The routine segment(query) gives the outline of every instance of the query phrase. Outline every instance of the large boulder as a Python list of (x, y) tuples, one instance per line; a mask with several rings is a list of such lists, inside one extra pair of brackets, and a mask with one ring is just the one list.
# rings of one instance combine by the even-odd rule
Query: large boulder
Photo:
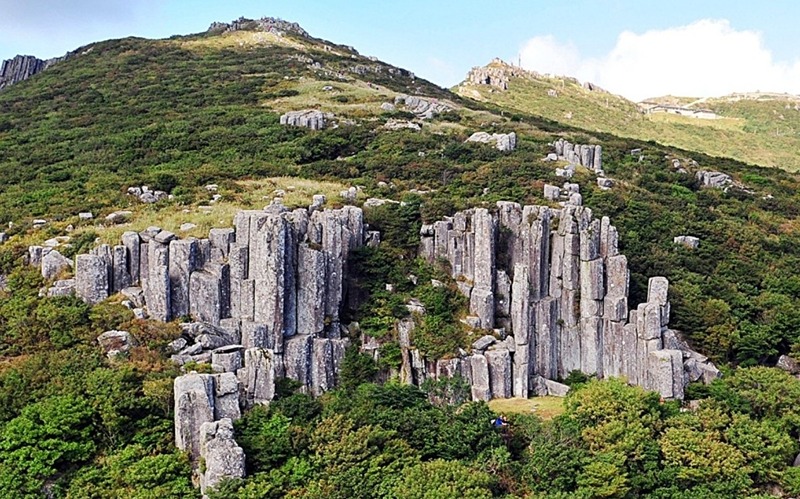
[(245, 474), (245, 455), (243, 450), (235, 441), (232, 421), (228, 418), (224, 418), (218, 421), (204, 423), (199, 427), (200, 455), (205, 465), (200, 478), (201, 493), (205, 494), (224, 480), (228, 479), (243, 478)]
[(41, 262), (41, 273), (45, 280), (51, 280), (56, 278), (63, 272), (71, 268), (72, 266), (72, 261), (61, 254), (57, 250), (53, 249), (43, 256)]

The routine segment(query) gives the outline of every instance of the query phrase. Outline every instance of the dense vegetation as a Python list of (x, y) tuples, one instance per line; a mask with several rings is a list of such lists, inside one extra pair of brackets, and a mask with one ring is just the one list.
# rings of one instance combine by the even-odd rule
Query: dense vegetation
[[(313, 39), (302, 50), (289, 44), (245, 45), (199, 36), (158, 41), (131, 39), (106, 42), (0, 94), (0, 223), (14, 222), (11, 241), (0, 248), (0, 496), (5, 497), (162, 497), (195, 497), (189, 461), (172, 447), (172, 379), (179, 371), (167, 361), (165, 345), (178, 334), (176, 325), (136, 321), (114, 299), (92, 308), (73, 298), (40, 298), (41, 277), (22, 265), (24, 242), (57, 236), (86, 209), (101, 213), (133, 203), (124, 187), (146, 183), (172, 192), (177, 205), (195, 207), (207, 182), (232, 188), (232, 180), (287, 175), (363, 186), (368, 195), (405, 201), (366, 210), (367, 222), (382, 233), (382, 247), (359, 250), (350, 263), (363, 306), (346, 314), (368, 337), (396, 339), (396, 320), (408, 316), (407, 301), (415, 297), (426, 310), (415, 331), (414, 343), (431, 355), (449, 355), (470, 341), (458, 320), (465, 304), (442, 271), (414, 259), (420, 224), (471, 206), (492, 206), (498, 199), (540, 204), (543, 182), (557, 183), (553, 164), (541, 161), (556, 136), (603, 144), (605, 171), (618, 182), (611, 191), (601, 191), (588, 171), (576, 175), (586, 206), (613, 219), (632, 269), (632, 306), (645, 299), (647, 277), (662, 274), (670, 278), (674, 328), (731, 373), (709, 387), (690, 387), (689, 396), (702, 402), (690, 412), (619, 381), (589, 382), (568, 396), (565, 414), (547, 422), (531, 415), (514, 415), (507, 434), (490, 426), (494, 416), (485, 404), (464, 403), (464, 384), (428, 384), (420, 390), (391, 381), (400, 363), (397, 344), (385, 341), (378, 364), (354, 349), (347, 352), (340, 388), (315, 401), (283, 382), (280, 398), (269, 407), (251, 410), (236, 426), (248, 458), (248, 479), (223, 485), (219, 497), (640, 497), (736, 497), (772, 493), (800, 494), (800, 468), (789, 467), (798, 450), (800, 381), (770, 367), (780, 354), (800, 354), (800, 182), (795, 174), (562, 126), (536, 116), (464, 101), (423, 81), (396, 72), (350, 71), (354, 55), (339, 47), (328, 53)], [(405, 112), (379, 110), (397, 91), (451, 99), (457, 108), (426, 123), (421, 131), (385, 131), (386, 120), (414, 118)], [(316, 132), (279, 126), (279, 112), (308, 102), (338, 113), (340, 126)], [(125, 360), (110, 362), (99, 354), (94, 338), (107, 329), (128, 329), (140, 342)], [(463, 140), (476, 130), (518, 132), (518, 149), (510, 154)], [(726, 191), (700, 188), (692, 173), (698, 168), (724, 171), (743, 185)], [(90, 246), (102, 226), (78, 225), (71, 252)], [(673, 245), (672, 238), (685, 233), (702, 238), (696, 251)], [(40, 215), (56, 220), (45, 229), (31, 230), (31, 219)], [(323, 63), (323, 71), (308, 67), (308, 55)], [(673, 158), (690, 170), (687, 175), (672, 167)], [(628, 153), (641, 147), (643, 159)]]

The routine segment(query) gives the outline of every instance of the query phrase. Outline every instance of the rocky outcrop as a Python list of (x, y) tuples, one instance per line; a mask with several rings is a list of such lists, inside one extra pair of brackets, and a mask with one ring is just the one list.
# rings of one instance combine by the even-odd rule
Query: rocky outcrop
[(501, 133), (494, 133), (490, 135), (486, 132), (475, 132), (464, 142), (474, 142), (490, 144), (494, 145), (499, 150), (504, 152), (513, 151), (516, 147), (516, 135), (514, 131), (507, 134)]
[(23, 55), (17, 55), (12, 59), (4, 60), (0, 68), (0, 91), (4, 88), (29, 78), (34, 75), (46, 69), (48, 65), (47, 61), (39, 59), (33, 56)]
[(407, 111), (414, 113), (419, 119), (430, 119), (437, 115), (454, 109), (450, 104), (434, 99), (425, 97), (409, 95), (400, 95), (394, 98), (395, 106), (403, 105)]
[(272, 33), (281, 36), (289, 33), (306, 38), (310, 36), (298, 23), (286, 21), (278, 18), (266, 17), (256, 20), (241, 17), (229, 23), (217, 22), (213, 22), (208, 29), (209, 32), (223, 33), (244, 30), (257, 30)]
[[(501, 337), (514, 337), (511, 343), (479, 340), (473, 347), (472, 355), (463, 357), (473, 367), (469, 377), (475, 399), (510, 396), (526, 396), (533, 391), (541, 391), (536, 376), (549, 380), (566, 377), (574, 370), (599, 377), (624, 376), (632, 383), (657, 391), (665, 398), (682, 399), (684, 386), (690, 381), (714, 379), (719, 374), (705, 357), (690, 350), (668, 327), (670, 305), (667, 299), (668, 281), (662, 277), (650, 278), (647, 302), (628, 310), (629, 275), (627, 259), (618, 252), (617, 231), (607, 217), (597, 220), (588, 208), (566, 204), (560, 209), (500, 202), (494, 215), (484, 208), (468, 210), (422, 228), (420, 254), (432, 263), (444, 258), (449, 264), (451, 274), (469, 301), (469, 312), (476, 327), (492, 330)], [(507, 378), (506, 365), (510, 365), (510, 383)]]
[(200, 430), (200, 437), (201, 443), (200, 456), (204, 463), (204, 469), (200, 474), (200, 481), (201, 493), (205, 494), (226, 479), (245, 478), (245, 457), (243, 449), (237, 444), (234, 438), (234, 431), (231, 419), (224, 418), (215, 422), (208, 422), (201, 425)]
[(318, 110), (308, 109), (309, 110), (290, 111), (280, 116), (280, 124), (283, 125), (293, 126), (309, 128), (313, 130), (320, 130), (326, 128), (329, 119), (332, 118), (332, 114), (324, 113)]
[(553, 143), (557, 159), (569, 162), (571, 164), (580, 165), (599, 174), (603, 173), (602, 164), (602, 147), (597, 145), (573, 144), (561, 138)]
[(485, 85), (493, 87), (503, 91), (508, 90), (508, 86), (511, 78), (518, 77), (524, 77), (536, 74), (518, 67), (508, 64), (496, 57), (490, 64), (484, 67), (473, 67), (466, 76), (466, 83), (473, 85)]
[[(341, 336), (340, 314), (348, 300), (348, 258), (351, 252), (364, 244), (367, 230), (360, 207), (346, 206), (339, 209), (323, 209), (324, 199), (318, 198), (310, 208), (290, 211), (281, 204), (272, 204), (264, 210), (242, 211), (236, 214), (233, 228), (211, 230), (207, 239), (179, 239), (172, 233), (153, 226), (142, 232), (124, 232), (120, 246), (100, 245), (89, 254), (77, 255), (73, 289), (84, 301), (95, 304), (118, 292), (123, 294), (135, 314), (163, 321), (189, 316), (197, 322), (185, 324), (181, 345), (176, 345), (174, 360), (180, 364), (191, 361), (208, 362), (240, 377), (248, 405), (270, 402), (275, 378), (285, 374), (302, 382), (306, 392), (320, 394), (334, 387), (338, 378), (338, 367), (349, 341)], [(30, 247), (29, 258), (42, 264), (43, 247)], [(66, 280), (55, 282), (51, 292), (70, 289)]]
[(733, 184), (732, 178), (728, 175), (722, 172), (701, 170), (696, 172), (696, 177), (703, 187), (721, 189), (725, 190)]

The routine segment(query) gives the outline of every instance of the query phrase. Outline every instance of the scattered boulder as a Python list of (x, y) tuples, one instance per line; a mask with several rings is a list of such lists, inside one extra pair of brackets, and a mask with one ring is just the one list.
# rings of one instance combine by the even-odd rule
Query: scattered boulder
[(485, 132), (475, 132), (464, 142), (475, 142), (493, 144), (498, 150), (506, 152), (513, 151), (516, 147), (516, 135), (514, 131), (507, 134), (495, 133), (491, 135)]
[(672, 239), (674, 244), (682, 245), (688, 248), (694, 249), (698, 248), (700, 243), (700, 239), (694, 236), (680, 235), (682, 236), (677, 236)]
[(485, 335), (473, 342), (472, 347), (473, 351), (482, 351), (484, 350), (496, 342), (496, 338), (491, 335)]
[(182, 223), (179, 229), (180, 231), (184, 232), (189, 231), (196, 228), (198, 226), (197, 225), (193, 223), (188, 222), (186, 223)]
[(0, 244), (2, 244), (8, 241), (9, 238), (6, 232), (0, 232)]
[(545, 184), (544, 187), (543, 194), (546, 200), (555, 201), (559, 199), (561, 195), (561, 190), (559, 187), (547, 184)]
[(79, 219), (83, 221), (87, 220), (91, 220), (95, 217), (94, 216), (92, 212), (80, 212), (78, 215)]
[(599, 177), (601, 178), (597, 178), (597, 183), (600, 188), (604, 190), (607, 190), (612, 188), (614, 184), (613, 180), (605, 177)]
[(44, 279), (50, 281), (66, 270), (71, 268), (73, 264), (71, 260), (65, 257), (56, 250), (51, 250), (42, 258), (41, 265), (41, 272)]
[(388, 112), (392, 112), (396, 110), (396, 106), (394, 104), (387, 102), (385, 102), (381, 104), (381, 110)]
[(791, 374), (800, 374), (800, 363), (793, 358), (786, 355), (781, 355), (776, 363), (776, 367), (785, 371)]
[(733, 182), (732, 178), (728, 175), (721, 172), (700, 170), (696, 173), (696, 177), (701, 183), (703, 187), (712, 188), (724, 189), (730, 186)]
[(218, 421), (201, 423), (199, 430), (200, 437), (200, 456), (205, 465), (200, 478), (201, 493), (205, 494), (224, 480), (229, 479), (243, 478), (245, 474), (245, 455), (243, 449), (235, 442), (232, 420), (228, 418), (223, 418)]
[(445, 112), (453, 110), (451, 106), (438, 100), (419, 96), (400, 95), (395, 98), (394, 105), (404, 105), (407, 110), (415, 114), (422, 119), (431, 119), (436, 115)]
[(284, 114), (280, 117), (280, 124), (283, 125), (293, 126), (309, 128), (313, 130), (320, 130), (326, 128), (328, 120), (332, 115), (324, 113), (318, 110), (308, 109), (307, 110), (291, 111)]
[(110, 214), (105, 217), (106, 221), (107, 221), (113, 224), (119, 224), (124, 223), (129, 221), (132, 216), (132, 211), (123, 210), (121, 211), (117, 211)]

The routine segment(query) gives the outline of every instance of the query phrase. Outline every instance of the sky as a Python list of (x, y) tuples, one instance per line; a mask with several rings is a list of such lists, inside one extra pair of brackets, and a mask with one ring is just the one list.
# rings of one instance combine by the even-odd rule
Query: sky
[(252, 18), (272, 16), (300, 23), (312, 36), (356, 47), (362, 54), (372, 55), (446, 87), (459, 83), (471, 67), (484, 65), (496, 56), (540, 73), (563, 74), (591, 82), (633, 100), (668, 94), (699, 97), (722, 95), (737, 91), (770, 91), (800, 94), (800, 3), (795, 0), (763, 0), (759, 2), (734, 0), (575, 0), (571, 1), (539, 0), (480, 1), (292, 0), (0, 0), (0, 60), (27, 53), (42, 58), (54, 57), (94, 41), (131, 36), (158, 38), (204, 31), (212, 21), (228, 22), (241, 16)]

